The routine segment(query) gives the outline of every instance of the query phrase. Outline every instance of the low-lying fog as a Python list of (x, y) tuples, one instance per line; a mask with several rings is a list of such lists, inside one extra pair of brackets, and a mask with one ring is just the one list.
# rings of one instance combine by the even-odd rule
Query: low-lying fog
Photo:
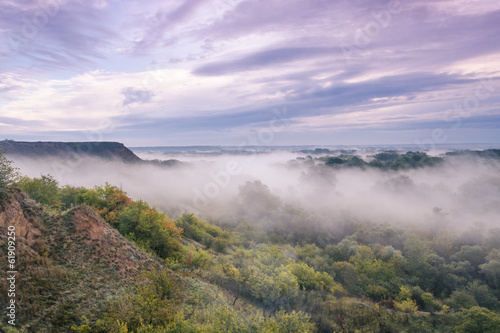
[(498, 226), (500, 214), (500, 164), (496, 161), (478, 158), (448, 157), (443, 165), (403, 171), (383, 171), (372, 168), (346, 168), (336, 169), (325, 166), (321, 161), (308, 159), (305, 153), (286, 151), (251, 154), (206, 154), (166, 155), (159, 151), (134, 151), (144, 160), (174, 158), (184, 163), (169, 167), (150, 164), (144, 165), (135, 165), (91, 159), (68, 161), (13, 159), (22, 174), (37, 178), (42, 174), (50, 174), (63, 185), (91, 187), (108, 183), (120, 187), (135, 199), (141, 199), (174, 217), (185, 211), (213, 219), (262, 219), (267, 217), (267, 223), (272, 223), (272, 210), (309, 212), (318, 218), (324, 218), (326, 223), (334, 223), (343, 219), (379, 223), (392, 223), (447, 226), (457, 228), (477, 222), (482, 222), (490, 227)]

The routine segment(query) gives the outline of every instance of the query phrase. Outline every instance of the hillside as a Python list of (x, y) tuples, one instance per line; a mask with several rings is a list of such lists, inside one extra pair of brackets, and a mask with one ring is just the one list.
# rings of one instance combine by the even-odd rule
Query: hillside
[[(159, 269), (160, 264), (150, 256), (139, 250), (129, 241), (124, 238), (89, 207), (78, 206), (62, 214), (50, 214), (20, 191), (16, 191), (14, 197), (0, 207), (0, 242), (3, 253), (7, 253), (7, 226), (14, 226), (16, 231), (18, 286), (17, 294), (18, 298), (17, 323), (31, 332), (60, 332), (62, 327), (66, 327), (69, 332), (69, 326), (79, 320), (82, 315), (93, 317), (92, 312), (104, 305), (104, 301), (130, 293), (131, 283), (145, 270)], [(0, 303), (7, 304), (7, 284), (2, 280), (0, 298)], [(6, 262), (1, 260), (1, 271), (7, 271)]]
[[(10, 301), (8, 283), (4, 278), (0, 283), (0, 304), (2, 304), (0, 332), (14, 333), (19, 332), (72, 332), (76, 330), (86, 332), (154, 332), (147, 329), (153, 325), (172, 323), (175, 332), (195, 332), (196, 321), (209, 332), (220, 332), (220, 325), (229, 320), (254, 320), (252, 316), (242, 319), (243, 313), (236, 316), (233, 304), (229, 301), (230, 293), (185, 269), (175, 273), (166, 266), (177, 266), (177, 260), (162, 261), (155, 253), (147, 253), (125, 238), (92, 208), (86, 205), (79, 205), (58, 213), (50, 212), (44, 207), (31, 199), (21, 190), (14, 188), (11, 196), (0, 201), (0, 247), (3, 253), (8, 254), (8, 227), (15, 227), (16, 241), (16, 317), (15, 326), (10, 326), (4, 305)], [(7, 260), (0, 260), (0, 271), (9, 272)], [(239, 302), (239, 308), (246, 307), (252, 314), (256, 312), (252, 305)], [(191, 243), (187, 240), (182, 243)]]
[(141, 162), (141, 159), (121, 143), (115, 142), (20, 142), (9, 140), (0, 141), (0, 148), (4, 149), (10, 158), (18, 156), (32, 158), (38, 158), (49, 157), (53, 158), (74, 159), (80, 157), (95, 157), (109, 160), (114, 159), (123, 161), (129, 163)]

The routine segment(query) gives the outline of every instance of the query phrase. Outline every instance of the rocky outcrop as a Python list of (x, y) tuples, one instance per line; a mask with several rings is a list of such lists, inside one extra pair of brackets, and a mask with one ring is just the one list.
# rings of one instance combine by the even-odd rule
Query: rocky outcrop
[[(16, 234), (15, 245), (15, 267), (11, 270), (7, 265), (7, 260), (0, 260), (0, 271), (14, 270), (18, 272), (16, 276), (16, 318), (20, 332), (69, 332), (71, 326), (80, 325), (82, 316), (93, 319), (99, 309), (106, 307), (111, 300), (133, 293), (135, 285), (141, 282), (142, 272), (163, 269), (160, 261), (141, 251), (106, 222), (89, 206), (79, 206), (61, 213), (48, 212), (16, 188), (12, 196), (0, 203), (0, 248), (2, 253), (7, 253), (8, 235), (8, 226), (14, 226)], [(4, 278), (0, 283), (0, 304), (7, 304), (9, 285)], [(5, 317), (5, 307), (0, 312), (1, 317)], [(0, 332), (4, 331), (0, 322)]]
[(18, 192), (16, 195), (17, 199), (4, 204), (0, 211), (0, 230), (4, 231), (3, 234), (7, 234), (8, 227), (14, 227), (16, 236), (20, 240), (25, 242), (30, 246), (32, 246), (41, 233), (39, 228), (38, 217), (24, 212), (21, 206), (20, 201), (30, 200), (22, 193)]

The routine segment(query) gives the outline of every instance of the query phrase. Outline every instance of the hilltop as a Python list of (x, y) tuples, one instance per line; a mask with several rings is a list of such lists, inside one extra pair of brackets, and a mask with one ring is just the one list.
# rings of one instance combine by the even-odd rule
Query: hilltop
[(135, 163), (143, 161), (139, 157), (121, 143), (115, 142), (21, 142), (10, 140), (5, 140), (0, 142), (0, 148), (4, 149), (10, 158), (18, 156), (32, 158), (41, 158), (48, 157), (55, 158), (72, 159), (84, 157), (95, 157), (109, 160), (114, 159), (129, 163)]
[[(17, 317), (18, 328), (22, 327), (31, 332), (60, 332), (62, 327), (68, 328), (83, 315), (91, 318), (93, 313), (104, 305), (105, 301), (131, 293), (131, 284), (137, 280), (143, 270), (155, 270), (160, 268), (160, 262), (138, 249), (101, 218), (94, 210), (86, 206), (78, 206), (61, 214), (50, 214), (20, 191), (16, 190), (13, 197), (0, 207), (0, 244), (3, 251), (7, 244), (7, 226), (14, 226), (16, 233), (16, 248), (18, 278), (17, 285), (17, 296), (18, 300)], [(2, 281), (0, 303), (7, 304), (6, 284)], [(7, 271), (2, 260), (2, 270)]]

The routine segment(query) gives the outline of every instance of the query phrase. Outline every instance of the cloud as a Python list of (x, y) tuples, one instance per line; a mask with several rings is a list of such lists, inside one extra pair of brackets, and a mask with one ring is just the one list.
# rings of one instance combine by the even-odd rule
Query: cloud
[[(311, 140), (319, 137), (313, 131), (325, 132), (343, 129), (368, 130), (383, 128), (394, 133), (395, 138), (411, 128), (432, 130), (447, 111), (474, 94), (475, 86), (482, 80), (491, 79), (491, 88), (470, 117), (462, 119), (461, 128), (495, 128), (497, 121), (480, 121), (499, 114), (500, 40), (500, 5), (493, 1), (400, 1), (401, 9), (394, 10), (392, 1), (269, 0), (265, 2), (244, 0), (193, 0), (182, 2), (153, 0), (140, 4), (131, 0), (115, 1), (47, 0), (9, 1), (0, 3), (0, 83), (2, 115), (8, 128), (6, 134), (22, 132), (13, 120), (42, 122), (39, 132), (66, 132), (70, 138), (72, 131), (98, 128), (102, 119), (112, 119), (117, 128), (137, 137), (149, 137), (148, 125), (158, 129), (156, 138), (160, 136), (162, 126), (178, 134), (180, 128), (199, 138), (208, 133), (230, 133), (235, 136), (265, 126), (267, 110), (288, 105), (291, 133), (311, 131)], [(123, 117), (123, 109), (128, 109), (128, 117)]]
[(315, 57), (329, 55), (333, 53), (337, 53), (339, 49), (333, 48), (283, 48), (281, 49), (267, 50), (252, 54), (240, 59), (232, 60), (224, 62), (214, 63), (203, 65), (195, 69), (193, 73), (199, 75), (222, 75), (242, 71), (246, 71), (289, 62)]
[(146, 103), (150, 102), (153, 95), (154, 95), (151, 91), (145, 90), (135, 89), (132, 87), (128, 87), (122, 90), (122, 92), (125, 98), (123, 102), (124, 107), (125, 106), (134, 103)]
[(133, 53), (137, 55), (142, 54), (162, 45), (165, 41), (165, 36), (168, 35), (169, 30), (172, 30), (176, 26), (188, 19), (195, 13), (198, 8), (206, 2), (206, 0), (187, 0), (177, 7), (168, 11), (158, 10), (155, 14), (148, 17), (146, 23), (147, 27), (142, 38), (136, 42), (133, 48)]

